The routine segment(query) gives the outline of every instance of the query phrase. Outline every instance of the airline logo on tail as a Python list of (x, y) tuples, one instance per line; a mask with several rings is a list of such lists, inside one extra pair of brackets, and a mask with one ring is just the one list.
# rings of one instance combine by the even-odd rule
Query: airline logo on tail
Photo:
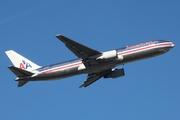
[(19, 68), (24, 69), (24, 70), (30, 68), (28, 67), (32, 68), (31, 64), (30, 64), (24, 60), (22, 60), (22, 62), (20, 64)]

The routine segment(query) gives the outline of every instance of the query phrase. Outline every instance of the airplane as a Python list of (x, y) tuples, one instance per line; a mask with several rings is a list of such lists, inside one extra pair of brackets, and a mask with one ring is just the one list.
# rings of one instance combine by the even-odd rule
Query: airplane
[(15, 66), (11, 66), (7, 67), (18, 77), (14, 79), (16, 80), (14, 81), (18, 81), (18, 87), (20, 87), (30, 81), (36, 81), (55, 80), (82, 74), (88, 74), (87, 78), (79, 88), (86, 87), (90, 85), (98, 80), (103, 77), (104, 78), (116, 78), (121, 77), (125, 75), (124, 68), (116, 68), (116, 66), (121, 65), (135, 61), (152, 57), (165, 53), (173, 48), (175, 44), (171, 42), (164, 40), (153, 40), (120, 48), (108, 51), (102, 52), (96, 50), (88, 47), (77, 42), (63, 35), (59, 34), (55, 36), (66, 45), (66, 47), (76, 55), (79, 58), (46, 66), (40, 66), (31, 61), (19, 54), (12, 50), (5, 51), (5, 52), (11, 61), (14, 65)]

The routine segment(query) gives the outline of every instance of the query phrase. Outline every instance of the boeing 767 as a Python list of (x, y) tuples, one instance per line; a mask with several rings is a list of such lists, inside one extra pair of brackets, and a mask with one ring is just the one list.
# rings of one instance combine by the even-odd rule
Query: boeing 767
[(94, 49), (88, 47), (68, 38), (62, 35), (59, 34), (55, 36), (66, 45), (65, 46), (75, 54), (78, 58), (64, 62), (59, 63), (46, 66), (40, 66), (36, 64), (24, 57), (12, 50), (9, 50), (5, 52), (11, 61), (14, 65), (15, 66), (11, 66), (7, 67), (18, 77), (14, 79), (16, 80), (14, 81), (18, 81), (18, 87), (20, 87), (30, 81), (42, 81), (47, 80), (60, 79), (81, 74), (88, 74), (87, 78), (84, 82), (80, 87), (86, 87), (95, 82), (101, 78), (116, 78), (121, 77), (125, 75), (124, 70), (123, 68), (115, 68), (116, 66), (125, 64), (131, 62), (160, 55), (170, 50), (174, 47), (174, 43), (164, 40), (153, 40), (146, 42), (125, 47), (104, 52), (101, 52)]

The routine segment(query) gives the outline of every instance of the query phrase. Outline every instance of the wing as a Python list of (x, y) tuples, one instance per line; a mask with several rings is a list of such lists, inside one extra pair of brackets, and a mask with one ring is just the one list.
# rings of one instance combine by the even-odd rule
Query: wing
[(94, 73), (88, 74), (88, 78), (87, 78), (85, 82), (84, 80), (84, 83), (78, 88), (86, 87), (90, 85), (98, 80), (102, 77), (112, 71), (110, 70), (112, 69), (108, 69), (106, 70), (98, 73)]
[(95, 74), (91, 75), (88, 75), (88, 78), (86, 80), (79, 88), (86, 87), (100, 79), (102, 76)]
[(66, 37), (62, 35), (59, 34), (55, 36), (64, 43), (67, 48), (71, 50), (74, 54), (80, 58), (82, 58), (84, 61), (89, 59), (89, 57), (100, 54), (102, 53), (98, 51), (93, 49), (81, 44)]
[[(64, 43), (66, 47), (74, 53), (77, 57), (82, 58), (82, 61), (86, 67), (87, 67), (91, 66), (95, 64), (99, 64), (99, 61), (95, 58), (97, 57), (102, 54), (102, 53), (98, 51), (81, 44), (66, 37), (62, 35), (59, 34), (55, 36)], [(109, 72), (111, 71), (111, 69), (107, 69), (97, 73), (92, 73), (88, 74), (88, 78), (86, 80), (80, 87), (80, 88), (89, 86), (91, 84), (95, 82), (105, 75)]]

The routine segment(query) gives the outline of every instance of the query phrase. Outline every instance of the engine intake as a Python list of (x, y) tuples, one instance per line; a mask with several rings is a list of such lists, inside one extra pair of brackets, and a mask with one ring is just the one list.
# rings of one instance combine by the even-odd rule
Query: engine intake
[(124, 70), (123, 68), (119, 69), (116, 69), (105, 75), (104, 78), (115, 78), (120, 77), (125, 75)]

